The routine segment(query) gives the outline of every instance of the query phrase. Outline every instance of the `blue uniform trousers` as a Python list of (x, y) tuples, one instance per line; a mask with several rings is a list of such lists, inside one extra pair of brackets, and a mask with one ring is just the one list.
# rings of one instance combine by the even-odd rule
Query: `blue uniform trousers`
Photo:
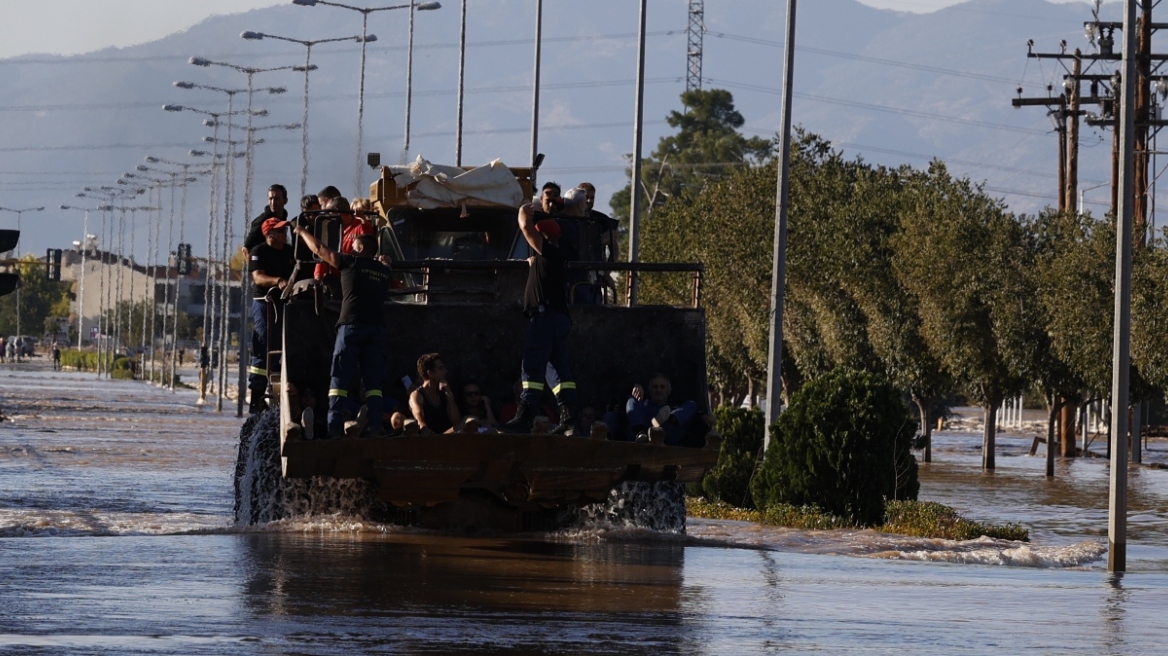
[(561, 404), (574, 409), (576, 402), (576, 384), (570, 369), (568, 353), (568, 337), (571, 326), (571, 318), (566, 314), (549, 310), (543, 310), (533, 315), (529, 321), (522, 365), (522, 400), (534, 408), (541, 407), (540, 398), (545, 388), (547, 367), (549, 363), (554, 368), (559, 380), (553, 391)]
[(334, 349), (330, 380), (328, 422), (329, 431), (334, 434), (343, 431), (345, 410), (355, 415), (355, 411), (361, 406), (357, 399), (350, 398), (350, 388), (356, 388), (355, 377), (359, 371), (365, 390), (365, 403), (368, 407), (368, 431), (375, 433), (380, 432), (382, 427), (383, 397), (382, 385), (386, 371), (385, 350), (387, 339), (386, 327), (378, 324), (351, 324), (338, 326)]
[(267, 358), (268, 323), (267, 318), (267, 301), (260, 299), (253, 299), (252, 308), (254, 326), (251, 341), (251, 357), (249, 369), (248, 386), (252, 393), (252, 398), (258, 400), (266, 391), (268, 383)]

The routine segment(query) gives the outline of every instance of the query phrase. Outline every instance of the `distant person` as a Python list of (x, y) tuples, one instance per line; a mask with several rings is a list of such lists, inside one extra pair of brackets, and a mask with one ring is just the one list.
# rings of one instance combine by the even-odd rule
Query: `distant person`
[(262, 226), (265, 241), (251, 249), (250, 263), (251, 275), (255, 290), (252, 302), (253, 326), (248, 384), (250, 393), (249, 414), (257, 414), (268, 408), (264, 398), (268, 385), (267, 359), (269, 338), (268, 317), (269, 305), (274, 301), (267, 297), (273, 292), (277, 294), (286, 288), (290, 281), (295, 264), (292, 250), (287, 244), (287, 231), (288, 221), (273, 217), (267, 219)]
[(417, 363), (417, 372), (422, 382), (410, 393), (409, 406), (422, 434), (431, 434), (452, 433), (460, 420), (458, 407), (446, 378), (448, 371), (439, 353), (429, 353), (420, 357)]
[(205, 341), (200, 345), (199, 359), (198, 363), (199, 367), (199, 396), (197, 402), (198, 405), (205, 403), (207, 386), (210, 375), (211, 356), (208, 343)]
[(322, 244), (310, 233), (295, 226), (294, 231), (319, 258), (340, 272), (342, 299), (330, 375), (329, 406), (327, 422), (329, 438), (344, 437), (346, 415), (357, 404), (348, 397), (358, 371), (365, 390), (366, 403), (358, 410), (356, 431), (366, 437), (383, 437), (385, 433), (383, 422), (383, 382), (386, 370), (385, 354), (387, 335), (384, 319), (384, 306), (391, 273), (383, 258), (377, 258), (377, 239), (367, 234), (354, 238), (352, 254), (342, 254)]
[(61, 350), (55, 342), (52, 345), (51, 353), (53, 362), (53, 368), (55, 371), (59, 371), (61, 367)]
[[(512, 432), (530, 432), (546, 383), (546, 366), (550, 361), (560, 380), (558, 399), (561, 405), (558, 425), (552, 431), (561, 435), (571, 429), (575, 419), (576, 385), (569, 365), (568, 338), (572, 323), (568, 312), (564, 252), (560, 246), (561, 227), (554, 219), (535, 220), (535, 211), (531, 204), (525, 204), (518, 211), (519, 228), (534, 254), (528, 258), (529, 274), (524, 296), (524, 311), (528, 319), (522, 366), (522, 392), (515, 415), (505, 426)], [(546, 194), (552, 182), (543, 187)]]

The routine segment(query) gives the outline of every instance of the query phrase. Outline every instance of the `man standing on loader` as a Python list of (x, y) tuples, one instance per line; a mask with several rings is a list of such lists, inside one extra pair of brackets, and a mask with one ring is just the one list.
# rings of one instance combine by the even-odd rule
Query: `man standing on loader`
[(568, 350), (568, 337), (571, 326), (567, 300), (567, 283), (564, 266), (565, 258), (559, 242), (561, 232), (559, 223), (553, 219), (535, 220), (535, 210), (529, 202), (520, 208), (518, 216), (519, 228), (535, 255), (528, 258), (530, 269), (524, 299), (524, 310), (529, 319), (522, 365), (522, 391), (514, 417), (506, 425), (507, 430), (514, 432), (530, 432), (546, 383), (546, 369), (550, 361), (560, 379), (559, 391), (560, 417), (553, 433), (562, 434), (572, 428), (576, 409), (576, 385), (570, 370)]

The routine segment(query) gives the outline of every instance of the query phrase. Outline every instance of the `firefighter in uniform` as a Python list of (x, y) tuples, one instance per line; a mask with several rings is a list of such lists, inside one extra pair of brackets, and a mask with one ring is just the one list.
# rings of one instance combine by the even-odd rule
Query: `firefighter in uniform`
[(340, 271), (342, 302), (337, 328), (330, 378), (328, 424), (329, 438), (345, 437), (345, 417), (359, 404), (348, 396), (358, 370), (365, 389), (365, 405), (359, 407), (354, 433), (367, 437), (381, 437), (385, 435), (382, 416), (383, 406), (382, 384), (386, 373), (385, 351), (387, 336), (383, 312), (391, 275), (385, 259), (377, 256), (377, 237), (370, 234), (354, 237), (352, 254), (341, 254), (322, 244), (308, 231), (296, 226), (292, 230), (324, 262)]
[(524, 310), (529, 319), (522, 363), (522, 390), (515, 417), (505, 425), (509, 431), (530, 433), (536, 409), (541, 405), (540, 399), (545, 389), (547, 364), (552, 364), (560, 380), (558, 398), (560, 405), (559, 423), (552, 432), (559, 434), (566, 433), (573, 425), (577, 399), (576, 386), (569, 364), (568, 339), (571, 323), (568, 311), (564, 253), (559, 244), (561, 231), (559, 223), (553, 219), (535, 220), (535, 211), (530, 203), (520, 208), (518, 218), (519, 228), (534, 253), (528, 260), (530, 266), (524, 299)]
[(252, 338), (248, 385), (250, 393), (249, 413), (256, 414), (266, 409), (264, 398), (268, 385), (267, 358), (268, 350), (268, 293), (274, 289), (282, 291), (289, 283), (295, 264), (292, 248), (288, 246), (286, 229), (288, 221), (269, 216), (261, 225), (264, 241), (250, 250), (250, 269), (255, 291), (252, 305), (254, 326)]

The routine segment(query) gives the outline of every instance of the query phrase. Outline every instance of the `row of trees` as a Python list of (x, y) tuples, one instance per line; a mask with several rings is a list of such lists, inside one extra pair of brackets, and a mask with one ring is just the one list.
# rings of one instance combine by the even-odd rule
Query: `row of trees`
[(0, 335), (8, 336), (17, 334), (17, 304), (19, 303), (21, 329), (25, 334), (38, 337), (44, 332), (55, 332), (56, 326), (49, 318), (54, 317), (69, 317), (72, 311), (73, 294), (69, 290), (69, 284), (48, 280), (43, 262), (39, 262), (34, 255), (25, 255), (16, 267), (21, 279), (20, 292), (0, 297)]
[[(1112, 220), (1046, 211), (1034, 216), (1014, 214), (968, 179), (956, 178), (937, 160), (926, 169), (878, 166), (846, 157), (821, 138), (800, 131), (792, 154), (784, 343), (783, 383), (787, 394), (839, 367), (880, 373), (914, 399), (927, 439), (934, 400), (958, 390), (985, 408), (987, 425), (986, 467), (993, 468), (993, 417), (1004, 400), (1025, 392), (1040, 392), (1050, 410), (1051, 426), (1060, 408), (1107, 396), (1110, 387), (1115, 235)], [(648, 261), (698, 261), (705, 264), (703, 301), (707, 310), (709, 381), (718, 398), (740, 398), (765, 385), (776, 169), (774, 158), (761, 163), (745, 148), (737, 163), (720, 161), (720, 175), (695, 178), (652, 209), (642, 226), (643, 258)], [(1132, 400), (1148, 399), (1168, 389), (1168, 250), (1152, 247), (1138, 251), (1133, 265)], [(641, 292), (644, 302), (666, 301), (683, 292), (680, 280), (645, 279)], [(688, 102), (733, 103), (724, 92), (690, 92)], [(671, 143), (701, 144), (679, 133)]]
[[(71, 321), (70, 343), (76, 343), (76, 320), (75, 295), (70, 289), (72, 283), (52, 281), (46, 277), (44, 264), (31, 255), (25, 255), (17, 266), (21, 279), (20, 292), (0, 297), (0, 335), (16, 335), (17, 302), (20, 306), (21, 329), (27, 334), (35, 336), (52, 333), (57, 327), (55, 317), (69, 317)], [(146, 334), (142, 334), (143, 313), (150, 311), (150, 303), (143, 301), (134, 303), (123, 301), (118, 309), (105, 309), (103, 325), (112, 326), (120, 320), (125, 344), (145, 344), (149, 341), (151, 317), (146, 318)], [(199, 326), (183, 311), (178, 316), (178, 338), (188, 340), (197, 338)], [(154, 312), (155, 336), (162, 336), (162, 314)], [(172, 329), (168, 324), (167, 333)]]

